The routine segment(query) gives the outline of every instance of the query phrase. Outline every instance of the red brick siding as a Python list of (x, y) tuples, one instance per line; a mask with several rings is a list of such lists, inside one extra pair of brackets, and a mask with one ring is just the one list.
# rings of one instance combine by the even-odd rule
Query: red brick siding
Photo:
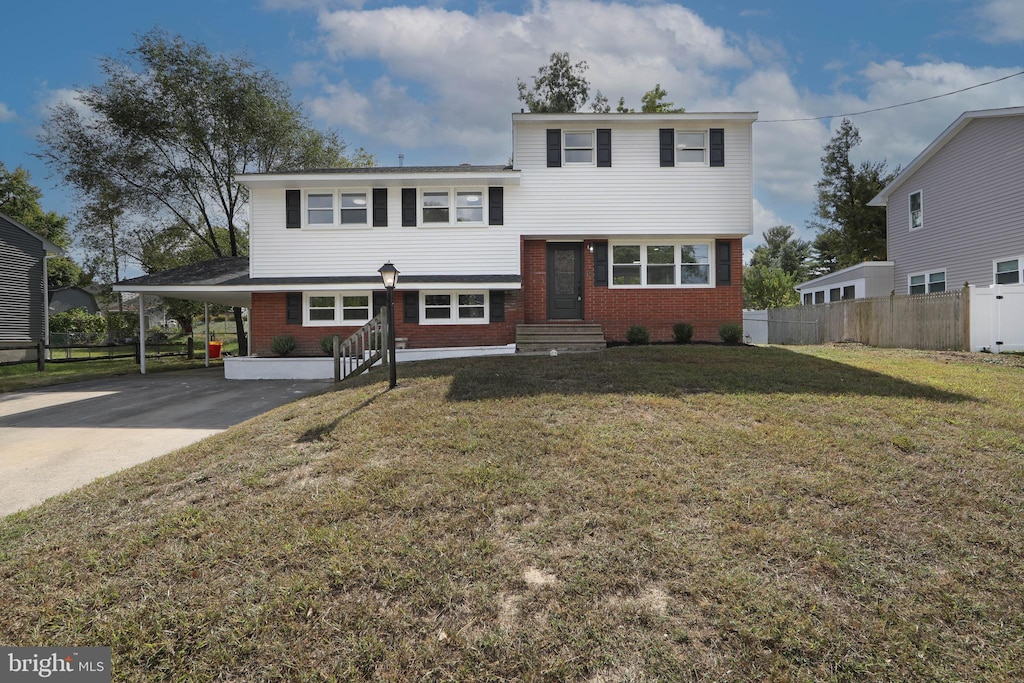
[[(694, 325), (694, 341), (719, 341), (718, 328), (724, 322), (742, 323), (742, 239), (731, 239), (732, 285), (698, 289), (616, 289), (594, 286), (594, 257), (584, 248), (584, 313), (586, 322), (601, 324), (607, 341), (625, 341), (626, 332), (631, 325), (640, 324), (648, 328), (652, 341), (672, 341), (674, 323), (685, 322)], [(546, 280), (546, 240), (524, 240), (522, 246), (523, 292), (526, 323), (547, 323)]]
[[(515, 326), (523, 321), (520, 291), (507, 291), (505, 295), (505, 322), (482, 325), (422, 325), (403, 322), (403, 292), (395, 291), (396, 336), (408, 338), (407, 348), (416, 348), (495, 345), (509, 344), (515, 342)], [(356, 331), (359, 326), (318, 327), (285, 324), (285, 293), (254, 293), (252, 297), (251, 316), (251, 351), (254, 355), (265, 356), (273, 355), (270, 348), (274, 336), (292, 335), (297, 341), (295, 355), (321, 355), (320, 340), (326, 336), (337, 334), (344, 338)]]

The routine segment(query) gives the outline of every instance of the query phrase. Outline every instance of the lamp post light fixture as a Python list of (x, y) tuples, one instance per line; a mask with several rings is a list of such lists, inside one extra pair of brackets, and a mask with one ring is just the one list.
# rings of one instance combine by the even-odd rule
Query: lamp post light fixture
[(389, 362), (389, 389), (394, 388), (397, 383), (395, 339), (394, 290), (397, 283), (399, 272), (391, 262), (386, 262), (379, 270), (384, 285), (387, 293), (387, 315)]

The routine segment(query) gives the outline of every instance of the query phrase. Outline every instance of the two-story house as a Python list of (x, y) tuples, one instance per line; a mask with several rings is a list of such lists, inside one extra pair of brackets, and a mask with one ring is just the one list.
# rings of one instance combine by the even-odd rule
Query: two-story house
[[(59, 256), (64, 254), (63, 250), (37, 234), (18, 221), (0, 213), (0, 361), (18, 361), (35, 358), (35, 351), (28, 351), (21, 348), (43, 341), (48, 343), (47, 271), (46, 260), (48, 256)], [(17, 350), (2, 351), (6, 347)]]
[(976, 286), (1024, 283), (1024, 107), (964, 112), (869, 203), (886, 207), (888, 258), (895, 266), (894, 282), (896, 294), (925, 294), (957, 288), (967, 283)]
[(655, 341), (670, 341), (674, 322), (694, 324), (696, 340), (715, 340), (721, 323), (742, 321), (741, 239), (752, 233), (752, 127), (756, 113), (686, 113), (678, 114), (513, 114), (512, 165), (346, 168), (243, 175), (237, 178), (251, 191), (250, 259), (212, 272), (194, 268), (192, 284), (179, 276), (138, 278), (118, 289), (233, 303), (250, 307), (252, 352), (268, 356), (274, 336), (294, 335), (300, 354), (317, 354), (321, 337), (353, 331), (372, 317), (384, 298), (377, 269), (389, 261), (401, 272), (396, 293), (396, 332), (412, 348), (512, 344), (519, 325), (554, 323), (599, 325), (607, 341), (623, 341), (630, 325), (646, 325)]

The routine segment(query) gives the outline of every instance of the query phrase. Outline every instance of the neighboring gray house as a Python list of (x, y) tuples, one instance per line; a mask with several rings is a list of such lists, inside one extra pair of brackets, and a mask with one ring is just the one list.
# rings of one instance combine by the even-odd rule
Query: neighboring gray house
[(1024, 107), (964, 112), (868, 204), (887, 207), (887, 256), (895, 264), (894, 287), (897, 294), (931, 293), (961, 287), (966, 283), (980, 287), (1024, 282)]
[(67, 287), (49, 291), (49, 306), (51, 314), (65, 312), (77, 308), (82, 308), (91, 314), (98, 313), (100, 309), (95, 296), (92, 292), (80, 287)]
[(20, 347), (35, 343), (47, 337), (48, 319), (46, 265), (46, 257), (63, 255), (63, 250), (8, 216), (0, 212), (0, 360), (20, 360), (34, 357), (34, 352), (3, 352), (3, 348)]
[(890, 295), (894, 288), (893, 278), (894, 266), (893, 261), (880, 261), (878, 262), (864, 262), (802, 283), (796, 286), (801, 298), (801, 302), (806, 305), (828, 303), (842, 300), (880, 297)]

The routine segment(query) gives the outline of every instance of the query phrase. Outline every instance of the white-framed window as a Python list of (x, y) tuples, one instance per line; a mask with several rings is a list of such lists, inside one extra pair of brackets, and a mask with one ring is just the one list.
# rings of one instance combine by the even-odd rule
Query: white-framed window
[(341, 218), (340, 223), (343, 225), (366, 225), (368, 216), (367, 205), (367, 193), (365, 192), (341, 192), (340, 208)]
[(711, 242), (699, 242), (649, 241), (651, 242), (611, 244), (610, 272), (610, 283), (612, 287), (649, 286), (704, 287), (712, 285)]
[(335, 224), (334, 209), (334, 203), (335, 197), (333, 192), (308, 192), (306, 195), (306, 212), (307, 224), (311, 226), (320, 225), (324, 225), (331, 226)]
[(425, 189), (420, 192), (420, 223), (425, 226), (468, 225), (485, 225), (485, 191), (479, 188), (453, 188), (451, 189)]
[(706, 131), (676, 131), (676, 164), (704, 164), (706, 156)]
[(944, 270), (927, 273), (910, 274), (909, 279), (909, 294), (916, 294), (937, 293), (946, 291), (946, 274)]
[(372, 297), (371, 292), (312, 292), (304, 294), (304, 324), (308, 326), (334, 326), (341, 325), (348, 326), (365, 324), (371, 317), (371, 307)]
[(1024, 281), (1024, 256), (1015, 259), (1011, 259), (994, 262), (994, 280), (995, 284), (1018, 284)]
[(429, 291), (420, 293), (420, 319), (422, 324), (483, 324), (489, 322), (489, 294), (485, 291)]
[(910, 229), (915, 230), (923, 227), (923, 194), (920, 190), (909, 194), (909, 205)]
[(594, 147), (595, 131), (568, 131), (564, 133), (564, 158), (566, 164), (594, 164)]

